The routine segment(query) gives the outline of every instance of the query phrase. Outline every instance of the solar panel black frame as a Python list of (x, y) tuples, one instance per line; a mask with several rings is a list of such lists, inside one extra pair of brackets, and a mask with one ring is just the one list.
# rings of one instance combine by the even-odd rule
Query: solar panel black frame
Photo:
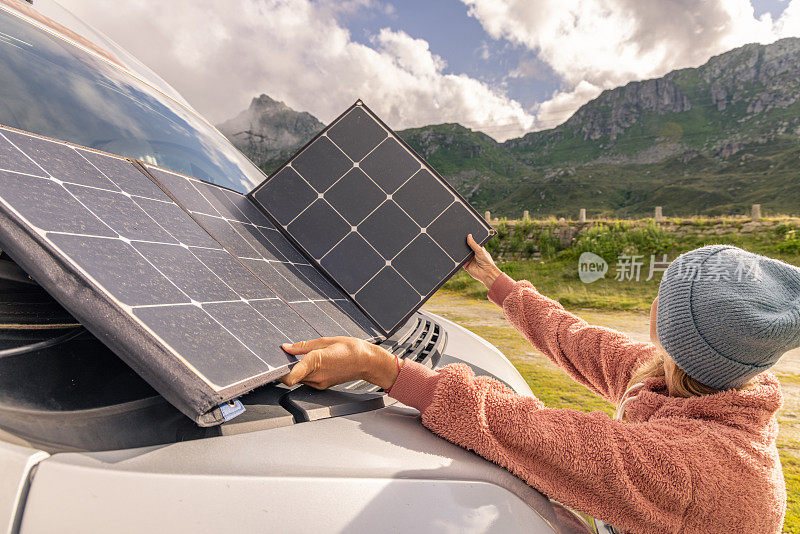
[[(480, 245), (485, 244), (495, 233), (493, 229), (467, 201), (419, 154), (399, 136), (359, 99), (329, 124), (259, 185), (251, 191), (248, 195), (274, 223), (277, 228), (281, 228), (303, 254), (322, 272), (347, 294), (360, 309), (367, 315), (386, 337), (390, 336), (399, 328), (448, 280), (474, 255), (470, 252), (460, 261), (454, 259), (454, 266), (426, 293), (420, 293), (412, 283), (408, 283), (416, 293), (421, 295), (419, 302), (407, 307), (407, 312), (389, 328), (383, 326), (370, 310), (356, 299), (346, 285), (325, 267), (288, 228), (288, 224), (283, 224), (257, 197), (259, 191), (284, 170), (291, 169), (296, 172), (292, 164), (298, 156), (302, 154), (324, 136), (352, 111), (357, 108), (363, 109), (386, 133), (385, 139), (395, 139), (420, 165), (418, 172), (426, 170), (448, 191), (453, 195), (454, 200), (444, 211), (459, 203), (487, 233), (483, 236), (473, 236)], [(295, 217), (312, 207), (323, 196), (315, 191), (314, 184), (307, 182), (311, 187), (305, 196), (307, 204)], [(352, 164), (348, 167), (344, 167), (341, 174), (333, 182), (337, 182), (360, 167)], [(351, 232), (345, 235), (337, 242), (331, 244), (328, 253), (355, 232), (351, 228)], [(287, 191), (286, 201), (297, 200), (297, 195), (304, 193)], [(391, 200), (391, 195), (402, 190), (402, 183), (388, 195), (386, 201)], [(419, 236), (425, 234), (424, 230), (404, 246), (409, 247)], [(386, 270), (381, 266), (373, 277)], [(332, 185), (328, 184), (324, 191), (326, 196)], [(403, 183), (410, 181), (417, 174), (415, 173)], [(446, 255), (452, 259), (452, 255), (442, 248)], [(367, 283), (359, 287), (359, 291), (366, 287)], [(383, 140), (371, 150), (376, 150)], [(425, 258), (420, 258), (419, 262), (424, 262)], [(365, 218), (358, 223), (363, 223)], [(342, 216), (350, 224), (346, 217)]]
[[(230, 254), (228, 248), (199, 224), (197, 238), (204, 237), (210, 243), (187, 245), (175, 235), (163, 231), (167, 228), (137, 202), (149, 199), (172, 207), (189, 220), (191, 216), (141, 163), (111, 154), (7, 127), (0, 127), (4, 145), (15, 147), (0, 156), (24, 156), (19, 160), (8, 159), (0, 178), (52, 190), (82, 209), (74, 213), (68, 209), (63, 228), (42, 228), (36, 207), (42, 198), (20, 197), (27, 202), (24, 210), (7, 197), (23, 189), (0, 191), (0, 242), (7, 253), (96, 336), (111, 348), (173, 404), (199, 424), (205, 426), (223, 422), (218, 405), (286, 373), (293, 358), (284, 355), (287, 364), (274, 366), (264, 361), (254, 349), (261, 338), (251, 337), (246, 345), (232, 329), (250, 325), (221, 324), (211, 311), (206, 310), (206, 322), (212, 327), (217, 324), (244, 347), (264, 363), (265, 371), (219, 387), (204, 374), (194, 370), (194, 365), (164, 337), (169, 331), (156, 332), (152, 324), (143, 320), (135, 311), (142, 309), (146, 312), (164, 310), (158, 306), (166, 303), (147, 301), (143, 309), (139, 300), (128, 300), (104, 286), (98, 277), (106, 272), (91, 272), (64, 248), (72, 245), (61, 241), (82, 241), (77, 244), (99, 257), (98, 244), (104, 239), (113, 245), (129, 249), (138, 262), (161, 275), (154, 277), (176, 294), (182, 293), (181, 302), (166, 302), (184, 310), (199, 312), (196, 301), (174, 280), (163, 273), (146, 257), (136, 248), (147, 242), (126, 237), (114, 225), (127, 222), (104, 220), (84, 203), (97, 201), (91, 195), (119, 195), (118, 201), (136, 206), (160, 228), (165, 242), (158, 244), (173, 251), (188, 251), (190, 247), (205, 246), (204, 250)], [(42, 159), (38, 164), (16, 144), (23, 136), (46, 143), (57, 152), (64, 148), (70, 150), (68, 158)], [(104, 163), (121, 162), (123, 171), (129, 170), (143, 188), (151, 188), (152, 194), (130, 193), (120, 183), (121, 174), (112, 176), (88, 157), (108, 158)], [(219, 292), (233, 292), (238, 297), (224, 302), (239, 305), (250, 305), (252, 318), (259, 314), (266, 323), (273, 323), (254, 304), (282, 301), (267, 285), (260, 281), (271, 295), (247, 299), (236, 294), (236, 290), (220, 277)], [(67, 180), (57, 178), (51, 165), (58, 166), (58, 171), (73, 172), (80, 166), (90, 170)], [(90, 193), (82, 202), (78, 198), (78, 185), (84, 180), (83, 188), (97, 187), (96, 180), (107, 180), (106, 188), (85, 189)], [(118, 276), (119, 287), (142, 293), (142, 289)], [(210, 264), (199, 261), (213, 278), (220, 275)], [(286, 338), (278, 341), (297, 340), (273, 324), (274, 329)], [(67, 223), (74, 224), (77, 217), (81, 222), (76, 231), (70, 231)], [(58, 214), (49, 211), (45, 214), (58, 222)], [(134, 224), (124, 232), (137, 232), (141, 230)], [(219, 356), (219, 346), (208, 346)], [(295, 310), (302, 323), (309, 321)], [(230, 191), (250, 203), (242, 193)], [(111, 218), (117, 215), (115, 208), (108, 213)], [(88, 231), (83, 223), (96, 225)], [(309, 323), (310, 331), (321, 333)], [(158, 319), (175, 320), (171, 315)], [(241, 262), (232, 254), (233, 263)], [(105, 208), (100, 202), (95, 208)], [(350, 302), (344, 294), (342, 301)]]

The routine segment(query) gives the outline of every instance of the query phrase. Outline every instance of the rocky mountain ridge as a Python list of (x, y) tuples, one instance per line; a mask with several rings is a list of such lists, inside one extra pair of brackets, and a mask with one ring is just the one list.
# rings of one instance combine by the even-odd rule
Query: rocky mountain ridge
[[(796, 170), (800, 161), (800, 38), (786, 38), (769, 45), (749, 44), (714, 57), (702, 66), (673, 71), (661, 78), (634, 82), (603, 92), (559, 126), (500, 143), (485, 134), (451, 123), (414, 128), (397, 132), (477, 207), (511, 215), (526, 208), (535, 216), (569, 216), (581, 206), (598, 215), (637, 216), (652, 212), (653, 205), (662, 205), (666, 214), (722, 214), (742, 212), (752, 203), (762, 203), (767, 211), (800, 212), (800, 174)], [(307, 113), (298, 113), (262, 94), (246, 111), (219, 127), (248, 156), (269, 172), (321, 129), (323, 125)]]
[(284, 103), (274, 100), (264, 93), (251, 101), (250, 106), (235, 117), (216, 126), (234, 145), (260, 167), (275, 160), (287, 159), (296, 150), (323, 129), (324, 125), (310, 113), (295, 111)]

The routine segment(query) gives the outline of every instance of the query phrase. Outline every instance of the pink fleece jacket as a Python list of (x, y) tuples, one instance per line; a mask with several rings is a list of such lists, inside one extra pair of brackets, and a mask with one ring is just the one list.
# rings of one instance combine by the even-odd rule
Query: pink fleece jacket
[[(389, 395), (421, 412), (423, 424), (435, 433), (510, 470), (549, 497), (629, 532), (655, 533), (780, 532), (786, 508), (786, 490), (776, 446), (778, 427), (775, 415), (782, 402), (779, 382), (771, 372), (757, 376), (757, 387), (743, 391), (730, 390), (707, 396), (684, 398), (668, 396), (664, 378), (649, 378), (626, 405), (626, 421), (613, 420), (606, 413), (547, 408), (538, 398), (518, 395), (493, 378), (475, 376), (467, 366), (455, 363), (436, 372), (421, 365), (406, 361)], [(567, 311), (557, 302), (543, 296), (527, 281), (516, 282), (504, 275), (493, 284), (488, 297), (502, 308), (507, 319), (539, 350), (564, 369), (571, 377), (614, 404), (619, 403), (634, 368), (655, 354), (655, 345), (634, 341), (618, 331), (590, 325)]]

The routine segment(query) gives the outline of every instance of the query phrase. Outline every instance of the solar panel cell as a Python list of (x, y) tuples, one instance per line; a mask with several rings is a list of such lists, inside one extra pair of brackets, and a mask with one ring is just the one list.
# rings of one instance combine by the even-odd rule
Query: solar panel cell
[(280, 273), (276, 270), (275, 266), (282, 264), (269, 262), (265, 260), (242, 259), (242, 261), (248, 269), (258, 277), (263, 283), (267, 284), (271, 291), (275, 292), (277, 296), (287, 302), (307, 300), (306, 296), (295, 286)]
[(452, 192), (442, 186), (440, 182), (427, 169), (422, 169), (406, 182), (393, 196), (393, 200), (421, 227), (425, 227), (429, 224), (451, 204), (457, 200)]
[(157, 243), (137, 242), (131, 244), (156, 268), (191, 299), (201, 302), (232, 300), (240, 298), (222, 280), (193, 255), (190, 250), (179, 245), (168, 245)]
[(239, 209), (232, 203), (228, 199), (221, 188), (210, 185), (202, 182), (192, 181), (192, 184), (200, 193), (215, 209), (218, 214), (223, 217), (232, 221), (236, 221), (240, 223), (249, 223), (249, 221)]
[(229, 222), (224, 219), (214, 216), (199, 214), (194, 214), (195, 219), (213, 236), (237, 257), (254, 258), (259, 257), (255, 250), (233, 227)]
[(314, 302), (299, 302), (292, 304), (292, 307), (297, 310), (301, 316), (308, 319), (310, 323), (314, 324), (316, 329), (324, 333), (323, 337), (345, 336), (349, 333), (337, 322), (326, 313)]
[(44, 171), (22, 152), (15, 147), (0, 133), (0, 169), (39, 176), (46, 177), (47, 175)]
[(266, 372), (270, 369), (268, 365), (229, 331), (198, 306), (190, 305), (181, 306), (160, 306), (135, 308), (132, 313), (145, 324), (163, 341), (178, 354), (191, 355), (191, 359), (185, 361), (219, 389), (232, 386), (244, 378), (250, 378)]
[(130, 239), (154, 241), (178, 244), (175, 239), (133, 201), (131, 197), (123, 194), (70, 184), (65, 184), (66, 189), (94, 214), (121, 236)]
[(386, 260), (390, 260), (401, 250), (411, 242), (414, 237), (420, 233), (420, 227), (392, 200), (387, 200), (362, 223), (358, 227), (358, 231)]
[(327, 191), (325, 192), (324, 197), (329, 204), (351, 225), (357, 225), (386, 199), (386, 195), (360, 168), (353, 168), (348, 172)]
[[(445, 275), (455, 269), (456, 263), (426, 234), (421, 234), (414, 239), (415, 240), (392, 260), (392, 265), (421, 295), (426, 295), (435, 289)], [(422, 257), (425, 261), (419, 261)]]
[(327, 133), (329, 138), (354, 161), (359, 161), (363, 158), (383, 140), (388, 136), (387, 132), (361, 108), (354, 108), (351, 112), (331, 126)]
[[(336, 308), (340, 310), (354, 323), (360, 331), (369, 333), (374, 337), (379, 337), (383, 334), (376, 328), (376, 324), (374, 324), (349, 300), (336, 300), (331, 302)], [(362, 337), (352, 332), (350, 335), (357, 337)]]
[(318, 192), (323, 192), (327, 189), (346, 172), (352, 167), (352, 162), (328, 137), (322, 136), (298, 154), (293, 160), (291, 166)]
[(192, 247), (191, 251), (202, 263), (230, 286), (242, 299), (258, 299), (273, 298), (277, 296), (231, 255), (227, 251)]
[(303, 295), (302, 299), (295, 300), (317, 300), (326, 298), (319, 289), (306, 278), (299, 271), (294, 265), (285, 263), (275, 262), (271, 262), (271, 266), (282, 276), (286, 279), (290, 281), (293, 286)]
[(331, 299), (343, 299), (344, 296), (340, 290), (334, 286), (313, 267), (310, 265), (297, 264), (292, 266), (301, 274), (304, 279), (309, 281), (318, 291), (322, 298)]
[[(286, 261), (294, 263), (307, 263), (308, 260), (301, 254), (297, 250), (280, 232), (263, 228), (259, 228), (259, 230), (264, 237), (273, 245), (280, 255), (277, 257), (282, 261)], [(273, 250), (268, 247), (265, 245), (268, 250)]]
[[(319, 262), (328, 272), (348, 293), (353, 294), (359, 290), (367, 281), (385, 265), (385, 261), (358, 233), (352, 232), (337, 245)], [(354, 258), (358, 259), (359, 265), (358, 269), (353, 268)]]
[(364, 308), (368, 310), (373, 320), (385, 330), (391, 330), (407, 314), (407, 310), (415, 308), (421, 301), (421, 297), (392, 267), (385, 267), (356, 294), (356, 301)]
[(256, 199), (264, 205), (269, 207), (270, 214), (282, 225), (287, 225), (304, 209), (318, 197), (318, 193), (291, 167), (285, 167), (280, 171), (260, 190)]
[(129, 306), (186, 303), (190, 302), (189, 298), (185, 295), (129, 244), (119, 239), (63, 234), (48, 234), (48, 239), (73, 260), (80, 267), (123, 304)]
[(276, 299), (262, 300), (251, 301), (251, 305), (265, 317), (269, 318), (270, 321), (293, 342), (317, 338), (320, 334), (298, 315), (296, 311), (283, 301)]
[[(347, 310), (352, 314), (358, 311), (354, 308), (346, 308), (342, 305), (348, 301), (337, 301), (324, 300), (314, 302), (325, 314), (332, 318), (343, 331), (345, 336), (362, 337), (365, 327), (354, 320), (345, 310)], [(374, 335), (379, 335), (371, 325), (366, 327), (368, 332), (374, 332)], [(358, 315), (361, 315), (359, 311)]]
[(224, 325), (227, 330), (238, 339), (245, 341), (248, 348), (264, 361), (278, 362), (282, 357), (286, 364), (297, 360), (280, 349), (281, 344), (290, 341), (290, 337), (282, 332), (270, 321), (249, 304), (241, 301), (228, 302), (204, 304), (202, 309), (219, 323)]
[(155, 220), (159, 222), (163, 228), (168, 229), (169, 233), (182, 244), (201, 247), (219, 248), (219, 244), (205, 231), (183, 210), (171, 201), (165, 202), (143, 198), (136, 198), (136, 204)]
[(60, 143), (16, 132), (6, 130), (3, 135), (34, 161), (51, 176), (55, 177), (62, 181), (111, 190), (119, 191), (119, 188), (87, 161), (79, 157), (74, 148)]
[(148, 166), (148, 170), (177, 200), (185, 209), (194, 212), (206, 214), (216, 214), (216, 210), (185, 177), (153, 167)]
[(116, 237), (116, 233), (104, 224), (73, 197), (63, 186), (45, 178), (37, 178), (10, 172), (0, 171), (0, 195), (12, 206), (23, 214), (30, 223), (43, 230), (55, 232), (65, 232), (112, 237)]
[(337, 242), (350, 232), (351, 226), (340, 216), (323, 199), (319, 199), (299, 215), (292, 223), (288, 225), (287, 229), (304, 247), (314, 258), (322, 258), (332, 247)]
[(149, 179), (143, 181), (141, 172), (127, 161), (100, 153), (81, 149), (77, 149), (78, 153), (121, 189), (129, 194), (164, 201), (169, 201), (168, 196), (155, 184)]
[(250, 224), (244, 224), (236, 222), (229, 223), (240, 236), (248, 243), (255, 253), (244, 257), (250, 257), (261, 258), (271, 260), (282, 261), (283, 259), (277, 250), (266, 238), (258, 228)]
[(224, 189), (220, 189), (227, 197), (233, 205), (243, 213), (246, 218), (246, 221), (257, 226), (274, 229), (275, 227), (273, 223), (267, 219), (265, 215), (245, 196), (229, 190)]
[(484, 224), (465, 208), (463, 204), (454, 203), (441, 215), (427, 227), (427, 234), (442, 247), (454, 261), (461, 262), (467, 259), (472, 253), (471, 249), (466, 245), (465, 236), (471, 232), (478, 243), (483, 242), (490, 235)]
[(358, 166), (388, 194), (392, 194), (407, 180), (421, 168), (421, 164), (396, 140), (390, 137), (373, 150)]

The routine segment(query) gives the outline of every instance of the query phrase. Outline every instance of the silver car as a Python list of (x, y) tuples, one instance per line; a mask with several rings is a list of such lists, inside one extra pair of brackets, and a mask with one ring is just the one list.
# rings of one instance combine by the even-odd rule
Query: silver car
[[(416, 411), (396, 403), (367, 383), (350, 383), (326, 391), (270, 384), (242, 397), (246, 413), (217, 427), (200, 428), (174, 408), (82, 326), (4, 253), (0, 255), (0, 524), (6, 532), (160, 532), (283, 531), (306, 532), (598, 532), (595, 523), (551, 501), (503, 469), (432, 434), (421, 425)], [(245, 193), (265, 177), (165, 82), (114, 43), (50, 0), (0, 0), (0, 124), (151, 163), (200, 178), (225, 177), (221, 184)], [(449, 320), (425, 312), (417, 314), (383, 345), (392, 352), (432, 367), (463, 361), (479, 373), (496, 377), (521, 394), (532, 393), (522, 377), (495, 347)]]

